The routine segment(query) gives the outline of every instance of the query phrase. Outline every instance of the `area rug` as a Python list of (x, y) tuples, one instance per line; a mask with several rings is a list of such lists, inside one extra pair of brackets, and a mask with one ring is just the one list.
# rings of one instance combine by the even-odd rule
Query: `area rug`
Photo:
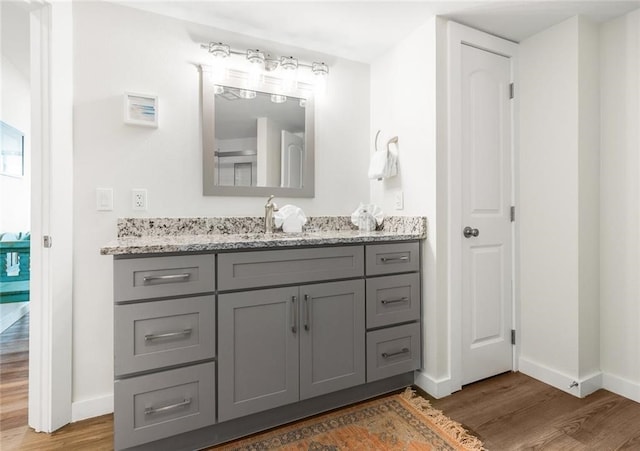
[(327, 451), (368, 450), (405, 450), (409, 451), (426, 450), (469, 450), (478, 451), (485, 450), (481, 441), (467, 432), (460, 424), (448, 418), (441, 412), (431, 407), (429, 401), (417, 395), (409, 387), (404, 393), (392, 395), (361, 403), (278, 428), (215, 448), (225, 451), (284, 450)]

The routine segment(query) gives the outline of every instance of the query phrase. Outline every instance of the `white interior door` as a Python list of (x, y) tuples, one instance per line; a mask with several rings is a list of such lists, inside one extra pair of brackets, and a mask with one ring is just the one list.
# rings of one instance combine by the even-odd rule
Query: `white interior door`
[(511, 370), (513, 366), (511, 337), (512, 321), (511, 278), (512, 274), (512, 231), (510, 214), (511, 198), (511, 109), (510, 100), (511, 62), (509, 58), (462, 44), (461, 66), (462, 136), (462, 228), (462, 263), (462, 385)]
[(304, 139), (298, 136), (285, 130), (282, 130), (281, 144), (282, 148), (282, 176), (281, 187), (298, 188), (302, 187), (302, 178)]

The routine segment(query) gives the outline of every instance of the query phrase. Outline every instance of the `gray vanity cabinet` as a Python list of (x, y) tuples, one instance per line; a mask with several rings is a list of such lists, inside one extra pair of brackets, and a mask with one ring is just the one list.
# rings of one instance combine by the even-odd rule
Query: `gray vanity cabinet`
[(220, 249), (210, 253), (186, 253), (166, 255), (120, 256), (114, 262), (114, 448), (142, 451), (198, 449), (402, 388), (414, 382), (412, 372), (421, 365), (421, 303), (420, 250), (418, 240), (386, 243), (366, 243), (243, 250)]
[(363, 279), (337, 282), (224, 294), (219, 296), (219, 343), (218, 416), (220, 422), (365, 383), (365, 327), (364, 314), (365, 304)]
[(346, 281), (311, 285), (300, 288), (301, 298), (300, 321), (302, 325), (300, 332), (300, 399), (306, 399), (365, 383), (365, 293), (363, 280)]
[(299, 359), (298, 330), (295, 325), (297, 321), (298, 298), (298, 287), (289, 287), (225, 294), (219, 295), (219, 334), (218, 411), (219, 421), (224, 421), (298, 401), (298, 377)]

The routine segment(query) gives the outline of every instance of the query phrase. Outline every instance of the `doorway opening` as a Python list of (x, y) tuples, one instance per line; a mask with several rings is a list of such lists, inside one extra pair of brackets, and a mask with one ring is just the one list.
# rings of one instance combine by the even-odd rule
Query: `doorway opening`
[(26, 2), (0, 2), (0, 48), (1, 52), (0, 75), (1, 82), (0, 105), (0, 361), (0, 399), (2, 403), (3, 425), (7, 424), (11, 428), (20, 427), (27, 431), (28, 425), (29, 314), (31, 295), (30, 291), (31, 267), (31, 163), (32, 150), (31, 141), (31, 94), (30, 11)]

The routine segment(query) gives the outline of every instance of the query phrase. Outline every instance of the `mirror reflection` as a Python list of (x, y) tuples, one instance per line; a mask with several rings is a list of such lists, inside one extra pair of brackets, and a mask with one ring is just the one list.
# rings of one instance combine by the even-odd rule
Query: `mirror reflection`
[(215, 95), (215, 136), (214, 140), (215, 182), (218, 186), (268, 187), (299, 188), (303, 187), (303, 171), (305, 155), (305, 99), (226, 86), (215, 85), (214, 89)]

